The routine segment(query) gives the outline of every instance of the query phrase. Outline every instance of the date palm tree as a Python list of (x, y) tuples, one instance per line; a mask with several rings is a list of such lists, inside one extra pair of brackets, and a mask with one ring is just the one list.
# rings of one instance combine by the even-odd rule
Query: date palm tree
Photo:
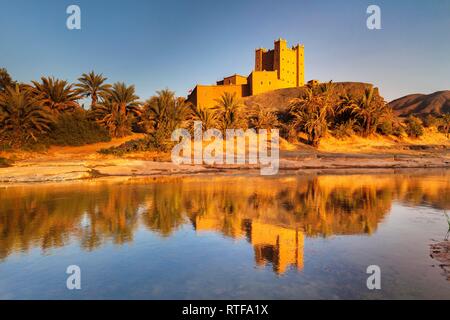
[(131, 133), (131, 128), (133, 117), (141, 114), (141, 109), (138, 101), (139, 97), (135, 93), (135, 88), (133, 84), (129, 86), (119, 82), (114, 84), (111, 90), (105, 96), (103, 101), (97, 105), (94, 111), (94, 117), (98, 123), (108, 129), (112, 137), (122, 137)]
[(96, 74), (92, 70), (89, 74), (83, 73), (81, 77), (78, 79), (79, 83), (75, 85), (77, 88), (77, 92), (81, 94), (81, 96), (86, 97), (91, 97), (91, 110), (95, 109), (97, 105), (99, 98), (104, 98), (109, 93), (111, 89), (111, 85), (104, 82), (108, 79), (101, 74)]
[(82, 98), (77, 91), (73, 89), (73, 85), (64, 80), (56, 79), (52, 77), (42, 77), (41, 82), (33, 81), (32, 82), (34, 86), (33, 91), (35, 95), (42, 105), (48, 107), (51, 112), (56, 115), (66, 111), (72, 111), (80, 107), (77, 101)]
[(144, 105), (144, 110), (141, 125), (142, 123), (148, 133), (149, 140), (153, 146), (164, 150), (167, 146), (165, 141), (170, 139), (171, 132), (178, 127), (184, 127), (189, 111), (189, 105), (184, 98), (176, 97), (174, 92), (167, 89), (157, 91), (157, 94), (146, 101)]
[(358, 99), (349, 105), (347, 106), (351, 111), (352, 115), (356, 117), (362, 132), (363, 136), (368, 136), (374, 133), (382, 117), (386, 110), (387, 106), (384, 101), (375, 95), (375, 89), (372, 85), (371, 87), (366, 89), (363, 95)]
[(15, 85), (15, 81), (13, 81), (7, 70), (4, 68), (0, 68), (0, 91), (2, 91), (6, 89), (6, 87)]
[(290, 101), (290, 113), (294, 120), (292, 120), (294, 127), (305, 133), (307, 136), (307, 143), (315, 147), (319, 145), (321, 138), (325, 135), (328, 130), (328, 120), (329, 116), (334, 114), (331, 98), (332, 97), (333, 85), (331, 83), (315, 88), (307, 88), (303, 95)]
[(186, 119), (188, 111), (188, 104), (186, 103), (184, 98), (176, 98), (174, 92), (166, 89), (155, 92), (158, 93), (146, 101), (144, 105), (144, 119), (147, 123), (147, 128), (151, 131), (155, 131), (162, 128), (167, 128), (171, 131), (181, 124)]
[(131, 123), (130, 119), (126, 113), (121, 113), (119, 110), (119, 104), (115, 103), (108, 99), (106, 100), (96, 106), (94, 113), (94, 117), (97, 121), (98, 124), (104, 127), (108, 130), (111, 137), (122, 137), (131, 134)]
[(106, 97), (106, 98), (110, 100), (114, 103), (118, 104), (120, 112), (124, 114), (128, 111), (138, 111), (140, 103), (139, 102), (139, 97), (135, 93), (135, 89), (134, 85), (127, 86), (124, 82), (117, 82), (113, 85), (112, 89)]
[(224, 92), (220, 99), (216, 100), (217, 104), (214, 108), (218, 113), (218, 122), (219, 126), (222, 130), (238, 128), (243, 127), (244, 123), (242, 116), (241, 110), (243, 106), (241, 102), (237, 97), (235, 93)]
[(191, 119), (197, 121), (201, 121), (203, 129), (206, 130), (213, 128), (217, 125), (217, 112), (215, 112), (212, 108), (208, 108), (201, 106), (196, 106), (192, 104), (190, 104), (191, 114)]
[(37, 141), (38, 136), (50, 130), (50, 125), (54, 120), (47, 106), (42, 106), (39, 100), (28, 90), (23, 86), (17, 84), (14, 86), (9, 86), (0, 92), (0, 135), (7, 138), (10, 145), (15, 147), (19, 147), (30, 140)]
[(250, 127), (257, 129), (268, 129), (275, 128), (279, 126), (279, 122), (276, 113), (261, 107), (258, 103), (250, 112), (249, 117), (249, 123)]

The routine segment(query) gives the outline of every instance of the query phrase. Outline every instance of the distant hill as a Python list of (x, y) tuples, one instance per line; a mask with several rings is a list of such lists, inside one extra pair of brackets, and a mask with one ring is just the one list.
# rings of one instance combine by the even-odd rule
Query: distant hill
[[(288, 88), (275, 90), (243, 98), (243, 101), (246, 106), (253, 106), (257, 104), (264, 108), (281, 111), (286, 109), (289, 105), (289, 101), (300, 96), (304, 92), (306, 87), (298, 87), (294, 88)], [(346, 93), (351, 95), (358, 96), (363, 94), (366, 88), (372, 86), (368, 83), (354, 82), (336, 82), (334, 89), (336, 100), (341, 95)]]
[(445, 113), (450, 113), (450, 90), (445, 91), (439, 91), (428, 95), (424, 94), (414, 94), (408, 95), (392, 101), (388, 104), (393, 108), (395, 114), (399, 116), (407, 116), (413, 114), (420, 115), (432, 113), (440, 114)]

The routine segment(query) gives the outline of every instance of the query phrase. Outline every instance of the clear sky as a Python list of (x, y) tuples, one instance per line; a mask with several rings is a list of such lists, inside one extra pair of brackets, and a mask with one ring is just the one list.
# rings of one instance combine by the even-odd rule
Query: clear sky
[[(14, 79), (28, 81), (47, 75), (74, 81), (84, 72), (94, 70), (107, 76), (111, 82), (120, 81), (135, 85), (139, 96), (144, 100), (160, 89), (168, 87), (182, 97), (198, 83), (211, 84), (223, 77), (234, 73), (249, 74), (254, 66), (254, 49), (258, 47), (272, 48), (274, 39), (285, 38), (289, 45), (300, 42), (305, 45), (306, 79), (373, 82), (388, 100), (412, 93), (429, 93), (450, 88), (450, 0), (419, 1), (415, 0), (382, 1), (378, 0), (295, 0), (291, 1), (241, 0), (218, 1), (214, 0), (126, 0), (81, 0), (39, 0), (0, 0), (0, 67), (6, 67)], [(81, 7), (81, 30), (67, 30), (66, 25), (66, 7), (75, 3)], [(366, 28), (367, 8), (371, 3), (381, 7), (382, 30), (370, 30)]]

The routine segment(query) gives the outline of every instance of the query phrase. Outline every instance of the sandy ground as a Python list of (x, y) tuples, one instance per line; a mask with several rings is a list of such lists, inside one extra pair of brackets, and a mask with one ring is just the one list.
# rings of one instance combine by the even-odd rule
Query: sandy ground
[[(170, 155), (162, 155), (150, 152), (135, 153), (120, 157), (99, 154), (97, 150), (119, 145), (128, 140), (139, 138), (142, 136), (137, 134), (121, 139), (115, 139), (110, 142), (77, 147), (52, 147), (45, 153), (0, 153), (0, 157), (14, 160), (14, 166), (0, 169), (0, 183), (5, 184), (15, 183), (68, 181), (104, 177), (135, 177), (213, 173), (231, 174), (245, 170), (256, 170), (260, 167), (253, 165), (175, 165), (170, 160)], [(429, 135), (425, 138), (414, 140), (395, 141), (395, 139), (374, 137), (367, 139), (353, 137), (343, 141), (332, 138), (324, 139), (318, 150), (302, 144), (294, 145), (285, 141), (281, 143), (279, 170), (283, 171), (298, 172), (322, 171), (326, 172), (352, 169), (356, 170), (389, 168), (393, 169), (404, 168), (437, 168), (450, 167), (450, 141), (443, 135)]]

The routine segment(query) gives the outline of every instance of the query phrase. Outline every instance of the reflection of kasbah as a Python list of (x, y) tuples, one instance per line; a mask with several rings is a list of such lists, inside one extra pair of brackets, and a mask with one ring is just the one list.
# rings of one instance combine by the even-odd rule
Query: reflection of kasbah
[[(271, 263), (275, 272), (281, 274), (285, 272), (289, 266), (294, 266), (299, 270), (303, 270), (303, 259), (304, 233), (296, 229), (287, 228), (259, 222), (254, 220), (242, 219), (238, 218), (233, 220), (232, 235), (236, 238), (244, 236), (252, 243), (255, 254), (255, 261), (258, 266), (264, 266), (267, 262)], [(200, 216), (197, 216), (195, 220), (195, 227), (197, 231), (215, 231), (222, 230), (225, 223), (231, 222), (227, 219), (217, 219)]]
[[(0, 191), (0, 259), (4, 259), (12, 253), (25, 251), (40, 247), (43, 251), (63, 246), (72, 241), (78, 241), (84, 250), (93, 250), (110, 240), (118, 245), (133, 241), (133, 234), (139, 226), (144, 226), (164, 237), (169, 236), (188, 220), (200, 228), (199, 219), (205, 228), (233, 238), (247, 237), (250, 242), (251, 232), (248, 221), (256, 222), (269, 230), (299, 230), (307, 237), (325, 237), (337, 234), (369, 234), (376, 231), (377, 226), (389, 210), (393, 199), (406, 203), (430, 205), (439, 209), (450, 209), (450, 184), (447, 173), (440, 171), (428, 178), (419, 174), (377, 175), (353, 175), (337, 177), (331, 175), (314, 177), (287, 177), (274, 179), (235, 177), (231, 180), (224, 177), (170, 179), (146, 185), (136, 184), (111, 185), (107, 183), (79, 183), (62, 186), (26, 186), (5, 188)], [(253, 245), (264, 243), (269, 246), (276, 243), (276, 237), (270, 237), (261, 242), (252, 240)], [(284, 258), (290, 254), (281, 256), (287, 264), (294, 264), (292, 258)], [(280, 242), (286, 243), (283, 238), (293, 238), (280, 236)], [(281, 244), (280, 249), (291, 247)], [(436, 180), (436, 175), (444, 178)]]
[(285, 39), (278, 39), (274, 44), (274, 49), (270, 50), (260, 48), (255, 50), (255, 69), (247, 77), (237, 74), (223, 78), (223, 80), (217, 81), (217, 85), (197, 85), (187, 99), (196, 106), (211, 107), (215, 106), (217, 100), (226, 92), (234, 94), (238, 97), (250, 96), (277, 89), (304, 86), (304, 46), (299, 44), (289, 48)]
[(262, 266), (266, 264), (266, 262), (272, 262), (274, 271), (280, 274), (284, 273), (289, 266), (294, 266), (299, 270), (303, 270), (304, 233), (297, 229), (295, 230), (257, 222), (251, 222), (251, 243), (253, 244), (255, 253), (255, 258), (257, 265)]

